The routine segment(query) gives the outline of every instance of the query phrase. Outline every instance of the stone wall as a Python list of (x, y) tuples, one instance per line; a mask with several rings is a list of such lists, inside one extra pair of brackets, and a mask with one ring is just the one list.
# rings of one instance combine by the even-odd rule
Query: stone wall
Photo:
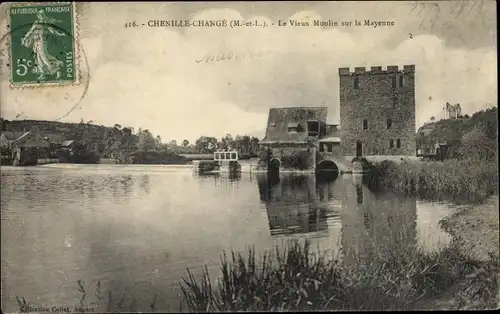
[[(329, 154), (335, 156), (341, 156), (342, 151), (341, 150), (341, 145), (337, 143), (329, 143), (331, 144), (325, 143), (319, 143), (318, 149), (320, 153), (325, 154)], [(332, 150), (331, 152), (327, 151), (328, 147), (328, 145), (332, 145)], [(320, 146), (323, 146), (323, 151), (321, 151)]]
[[(359, 140), (362, 144), (362, 155), (416, 155), (415, 138), (415, 66), (404, 66), (404, 71), (399, 71), (397, 66), (389, 66), (384, 71), (379, 67), (373, 67), (368, 71), (363, 68), (355, 68), (355, 72), (350, 72), (348, 68), (339, 68), (340, 82), (340, 133), (343, 155), (356, 155), (356, 144)], [(388, 119), (392, 121), (390, 130), (386, 127)], [(367, 129), (363, 128), (363, 120), (367, 120)], [(393, 87), (393, 77), (396, 77), (396, 88)], [(401, 141), (401, 147), (397, 148), (397, 139)], [(355, 77), (358, 81), (358, 88), (355, 88)], [(403, 78), (403, 86), (400, 86), (400, 77)], [(390, 139), (395, 145), (390, 149)]]

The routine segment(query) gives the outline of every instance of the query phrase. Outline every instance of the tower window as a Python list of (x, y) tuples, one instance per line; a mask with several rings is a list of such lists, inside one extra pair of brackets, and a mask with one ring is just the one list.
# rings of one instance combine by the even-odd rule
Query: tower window
[(368, 129), (368, 122), (365, 118), (365, 120), (363, 120), (363, 129), (366, 129), (364, 130)]
[(359, 78), (360, 77), (356, 76), (354, 78), (354, 88), (357, 89), (359, 88)]
[(405, 76), (401, 75), (399, 77), (399, 87), (403, 87), (404, 85), (404, 77)]
[(396, 108), (397, 98), (395, 97), (393, 97), (392, 102), (393, 109), (395, 109)]
[(396, 82), (397, 84), (396, 77), (397, 76), (393, 76), (391, 77), (392, 81), (392, 88), (396, 88)]
[(394, 148), (394, 143), (393, 139), (390, 139), (389, 144), (390, 148)]
[(392, 123), (391, 119), (387, 119), (387, 129), (390, 129), (392, 125)]
[(397, 139), (397, 148), (400, 148), (401, 146), (401, 140), (399, 139)]

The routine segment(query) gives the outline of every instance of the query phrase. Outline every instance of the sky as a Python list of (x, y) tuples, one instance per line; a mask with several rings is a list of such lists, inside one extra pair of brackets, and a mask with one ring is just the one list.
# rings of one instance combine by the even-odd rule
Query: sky
[[(202, 135), (220, 137), (227, 133), (263, 137), (269, 108), (297, 106), (328, 106), (328, 122), (342, 124), (339, 115), (339, 88), (338, 67), (403, 65), (416, 64), (416, 123), (418, 128), (432, 116), (441, 119), (443, 103), (460, 103), (464, 113), (472, 113), (497, 103), (496, 8), (494, 1), (445, 2), (320, 2), (152, 3), (77, 3), (80, 30), (78, 40), (83, 50), (80, 65), (82, 78), (80, 86), (60, 88), (14, 89), (9, 87), (8, 74), (0, 63), (0, 113), (3, 118), (56, 120), (69, 122), (92, 121), (97, 124), (111, 126), (117, 124), (150, 130), (154, 135), (160, 135), (164, 141), (187, 139), (192, 142)], [(222, 28), (124, 28), (126, 22), (146, 23), (150, 20), (173, 20), (181, 20), (241, 20), (274, 22), (291, 19), (304, 21), (317, 19), (343, 21), (386, 20), (395, 21), (392, 27), (344, 26), (325, 28), (312, 27)], [(233, 59), (206, 63), (203, 56), (233, 53)], [(0, 6), (0, 35), (7, 34), (6, 5)], [(0, 48), (5, 50), (7, 40), (1, 40)], [(235, 59), (246, 54), (245, 58)]]

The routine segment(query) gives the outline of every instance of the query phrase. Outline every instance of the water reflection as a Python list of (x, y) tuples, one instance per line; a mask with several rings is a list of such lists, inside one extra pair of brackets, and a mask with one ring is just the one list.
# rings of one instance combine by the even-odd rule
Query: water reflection
[(285, 175), (283, 176), (267, 174), (268, 175), (258, 175), (257, 180), (259, 189), (260, 199), (265, 206), (269, 222), (270, 232), (272, 236), (280, 235), (315, 232), (324, 234), (321, 236), (326, 236), (328, 232), (328, 221), (333, 224), (340, 221), (340, 196), (335, 194), (334, 181), (312, 175)]
[[(140, 186), (143, 191), (145, 191), (146, 194), (149, 194), (150, 192), (150, 187), (149, 176), (146, 174), (141, 177)], [(129, 177), (129, 181), (127, 182), (131, 182), (131, 177), (130, 175)], [(130, 185), (129, 186), (130, 188)]]
[(226, 180), (230, 182), (235, 182), (241, 180), (241, 172), (235, 171), (230, 171), (232, 172), (211, 173), (210, 172), (204, 173), (203, 172), (199, 173), (194, 173), (194, 177), (197, 178), (213, 178), (215, 183), (216, 182), (222, 180)]
[(388, 194), (376, 194), (369, 190), (363, 183), (362, 177), (344, 176), (332, 181), (312, 175), (299, 175), (271, 176), (257, 176), (261, 203), (265, 205), (268, 218), (271, 236), (314, 233), (320, 237), (329, 237), (328, 230), (340, 226), (341, 246), (344, 252), (344, 261), (351, 262), (362, 259), (369, 260), (372, 254), (388, 255), (390, 253), (400, 252), (417, 245), (416, 224), (417, 220), (416, 209), (416, 197), (404, 197)]
[[(199, 269), (206, 263), (214, 276), (220, 274), (220, 253), (224, 250), (245, 251), (248, 245), (255, 245), (257, 250), (271, 249), (284, 238), (309, 238), (323, 248), (344, 248), (346, 262), (362, 259), (370, 261), (370, 254), (391, 253), (397, 254), (415, 243), (415, 226), (418, 219), (419, 239), (443, 234), (436, 222), (445, 215), (448, 205), (423, 202), (416, 203), (415, 198), (375, 193), (364, 184), (362, 178), (346, 175), (337, 178), (319, 175), (281, 175), (223, 173), (192, 177), (192, 169), (155, 166), (70, 165), (63, 168), (38, 167), (1, 169), (2, 287), (2, 307), (8, 312), (18, 311), (14, 293), (37, 301), (37, 305), (73, 305), (73, 300), (80, 297), (75, 283), (78, 279), (94, 284), (100, 279), (103, 291), (112, 291), (120, 295), (125, 288), (132, 288), (131, 294), (139, 298), (147, 312), (153, 295), (158, 293), (158, 310), (178, 311), (178, 283), (185, 274), (185, 268)], [(439, 240), (438, 236), (425, 243), (427, 249), (433, 248)]]
[(374, 253), (380, 256), (389, 256), (393, 254), (403, 254), (408, 249), (416, 248), (417, 242), (417, 231), (416, 227), (417, 217), (416, 197), (403, 197), (388, 193), (380, 194), (373, 193), (361, 180), (353, 179), (354, 180), (345, 179), (343, 186), (344, 190), (342, 224), (342, 246), (344, 253), (344, 260), (349, 263), (357, 261), (371, 261)]

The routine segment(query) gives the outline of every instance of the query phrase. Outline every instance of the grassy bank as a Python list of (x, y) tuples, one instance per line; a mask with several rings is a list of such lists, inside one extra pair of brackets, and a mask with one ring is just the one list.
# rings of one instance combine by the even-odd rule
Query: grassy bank
[(465, 195), (474, 196), (483, 199), (492, 194), (498, 194), (498, 165), (496, 161), (480, 161), (472, 159), (466, 159), (464, 160), (447, 160), (443, 162), (405, 161), (397, 162), (390, 161), (374, 162), (375, 167), (371, 175), (369, 183), (379, 188), (388, 188), (393, 189), (399, 192), (410, 193), (418, 193), (432, 196), (434, 194), (447, 194), (452, 196)]
[[(498, 196), (493, 196), (481, 205), (464, 207), (459, 211), (452, 215), (444, 219), (440, 222), (442, 227), (453, 236), (452, 245), (458, 249), (467, 259), (482, 261), (496, 261), (498, 266), (499, 261), (498, 257), (500, 246), (499, 242), (500, 234), (499, 212), (498, 210), (499, 200)], [(487, 291), (482, 285), (478, 285), (478, 282), (491, 284), (495, 281), (498, 286), (498, 267), (491, 269), (480, 268), (475, 272), (468, 275), (465, 280), (459, 282), (449, 290), (447, 294), (440, 298), (435, 300), (431, 305), (433, 309), (451, 308), (461, 303), (461, 309), (476, 309), (481, 305), (482, 301), (480, 297)], [(500, 291), (497, 286), (496, 292), (497, 308), (500, 304)]]
[[(495, 298), (498, 288), (498, 259), (492, 259), (481, 262), (471, 260), (456, 248), (452, 247), (436, 253), (425, 254), (416, 249), (409, 249), (405, 253), (399, 252), (393, 256), (345, 265), (337, 261), (330, 261), (323, 255), (311, 253), (307, 242), (292, 244), (282, 252), (263, 256), (259, 261), (255, 257), (255, 252), (251, 251), (245, 259), (242, 255), (232, 254), (231, 258), (223, 257), (221, 267), (221, 277), (218, 284), (214, 287), (207, 271), (201, 281), (197, 281), (191, 273), (182, 286), (184, 303), (189, 311), (203, 312), (218, 311), (285, 311), (308, 310), (397, 310), (422, 309), (460, 282), (467, 281), (469, 290), (461, 290), (464, 300), (474, 299), (478, 308), (492, 308), (496, 306)], [(464, 306), (463, 302), (456, 301), (452, 306), (457, 309)]]

